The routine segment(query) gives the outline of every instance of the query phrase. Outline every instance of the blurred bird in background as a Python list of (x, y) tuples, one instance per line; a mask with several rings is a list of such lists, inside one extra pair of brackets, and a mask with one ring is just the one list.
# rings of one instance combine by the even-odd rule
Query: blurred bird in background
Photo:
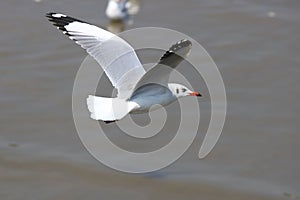
[(133, 25), (133, 16), (137, 14), (139, 14), (138, 13), (140, 9), (140, 0), (108, 0), (108, 2), (106, 10), (106, 16), (110, 19), (110, 23), (108, 24), (107, 29), (111, 32), (116, 34), (122, 32), (125, 28), (125, 24)]
[(106, 12), (107, 17), (112, 20), (123, 20), (130, 16), (135, 15), (139, 12), (140, 6), (140, 1), (138, 0), (109, 0), (107, 5)]

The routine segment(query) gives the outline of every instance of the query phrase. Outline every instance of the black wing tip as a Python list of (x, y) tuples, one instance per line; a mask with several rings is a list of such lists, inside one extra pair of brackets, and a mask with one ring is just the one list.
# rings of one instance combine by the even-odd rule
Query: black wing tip
[(178, 41), (176, 44), (172, 45), (166, 53), (161, 57), (160, 61), (161, 61), (170, 56), (174, 54), (178, 51), (183, 48), (189, 47), (193, 46), (192, 45), (191, 41), (190, 41), (186, 39), (181, 39), (183, 40)]
[(53, 17), (51, 16), (59, 13), (51, 12), (49, 12), (44, 15), (49, 18), (49, 17)]
[(64, 14), (60, 13), (53, 12), (49, 12), (45, 14), (45, 17), (49, 18), (49, 20), (52, 19), (58, 19), (67, 18), (68, 16)]
[[(72, 36), (66, 29), (65, 27), (71, 23), (74, 22), (88, 23), (83, 21), (66, 15), (61, 13), (51, 12), (49, 12), (45, 14), (45, 15), (51, 23), (55, 26), (60, 30), (63, 31), (64, 34), (68, 36)], [(73, 39), (71, 39), (75, 41), (77, 40)]]
[(88, 23), (76, 18), (71, 17), (67, 15), (61, 13), (49, 12), (45, 14), (45, 15), (51, 23), (52, 22), (55, 26), (59, 27), (59, 29), (64, 31), (65, 30), (64, 27), (65, 26), (73, 22), (77, 22)]
[(191, 41), (190, 41), (186, 39), (183, 39), (179, 41), (175, 44), (170, 47), (169, 51), (176, 51), (182, 48), (192, 46), (192, 45)]

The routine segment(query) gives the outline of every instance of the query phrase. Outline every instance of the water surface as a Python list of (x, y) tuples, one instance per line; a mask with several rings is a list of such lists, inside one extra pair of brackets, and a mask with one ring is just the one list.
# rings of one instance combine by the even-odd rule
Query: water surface
[[(105, 27), (109, 24), (104, 12), (106, 2), (93, 0), (84, 1), (74, 0), (45, 0), (39, 3), (29, 0), (20, 1), (13, 0), (0, 2), (1, 31), (0, 36), (0, 103), (1, 107), (0, 124), (0, 199), (7, 199), (145, 199), (299, 199), (300, 162), (298, 154), (300, 150), (299, 121), (300, 70), (299, 47), (300, 18), (299, 13), (300, 3), (296, 1), (212, 0), (200, 1), (158, 0), (142, 1), (141, 11), (134, 19), (133, 25), (126, 26), (126, 29), (148, 26), (156, 26), (174, 29), (189, 35), (201, 43), (214, 59), (223, 77), (228, 97), (228, 114), (223, 133), (213, 152), (205, 160), (198, 160), (197, 155), (205, 129), (205, 125), (200, 129), (197, 139), (185, 155), (170, 167), (154, 173), (139, 176), (120, 173), (107, 168), (95, 160), (85, 149), (79, 139), (73, 123), (71, 105), (71, 98), (73, 83), (76, 73), (86, 53), (49, 24), (43, 15), (47, 12), (53, 11), (66, 13)], [(209, 99), (205, 97), (200, 101), (203, 122), (207, 122), (209, 118)], [(132, 142), (118, 140), (120, 132), (111, 127), (112, 138), (128, 149), (132, 148)], [(205, 85), (198, 88), (207, 94)], [(137, 145), (142, 151), (144, 145)]]

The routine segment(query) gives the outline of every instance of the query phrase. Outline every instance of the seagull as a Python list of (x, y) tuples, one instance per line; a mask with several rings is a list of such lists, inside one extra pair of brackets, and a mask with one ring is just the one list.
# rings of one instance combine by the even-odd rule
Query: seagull
[(139, 12), (140, 6), (140, 2), (137, 0), (108, 0), (108, 3), (106, 9), (106, 14), (109, 19), (114, 20), (121, 20), (125, 19), (130, 15), (135, 15)]
[(121, 20), (127, 17), (128, 15), (128, 11), (127, 6), (128, 8), (128, 4), (127, 0), (109, 0), (107, 5), (106, 12), (107, 17), (112, 20)]
[(112, 84), (118, 91), (117, 97), (113, 98), (104, 97), (89, 95), (87, 99), (87, 106), (90, 113), (90, 117), (95, 120), (100, 120), (109, 123), (120, 120), (129, 114), (149, 113), (151, 107), (155, 105), (167, 106), (179, 98), (189, 96), (201, 96), (200, 92), (195, 92), (189, 89), (185, 86), (177, 83), (168, 83), (170, 73), (186, 58), (192, 47), (192, 43), (188, 40), (184, 39), (171, 46), (164, 54), (156, 65), (146, 72), (136, 54), (135, 50), (126, 41), (110, 32), (96, 26), (75, 18), (59, 13), (47, 13), (46, 16), (50, 22), (81, 47), (99, 63)]

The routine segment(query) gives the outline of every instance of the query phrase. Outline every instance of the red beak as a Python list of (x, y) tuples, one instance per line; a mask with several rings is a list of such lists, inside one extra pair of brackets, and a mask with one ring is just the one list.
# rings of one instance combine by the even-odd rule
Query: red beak
[(189, 94), (191, 95), (189, 96), (201, 96), (199, 97), (203, 96), (198, 92), (193, 92)]

